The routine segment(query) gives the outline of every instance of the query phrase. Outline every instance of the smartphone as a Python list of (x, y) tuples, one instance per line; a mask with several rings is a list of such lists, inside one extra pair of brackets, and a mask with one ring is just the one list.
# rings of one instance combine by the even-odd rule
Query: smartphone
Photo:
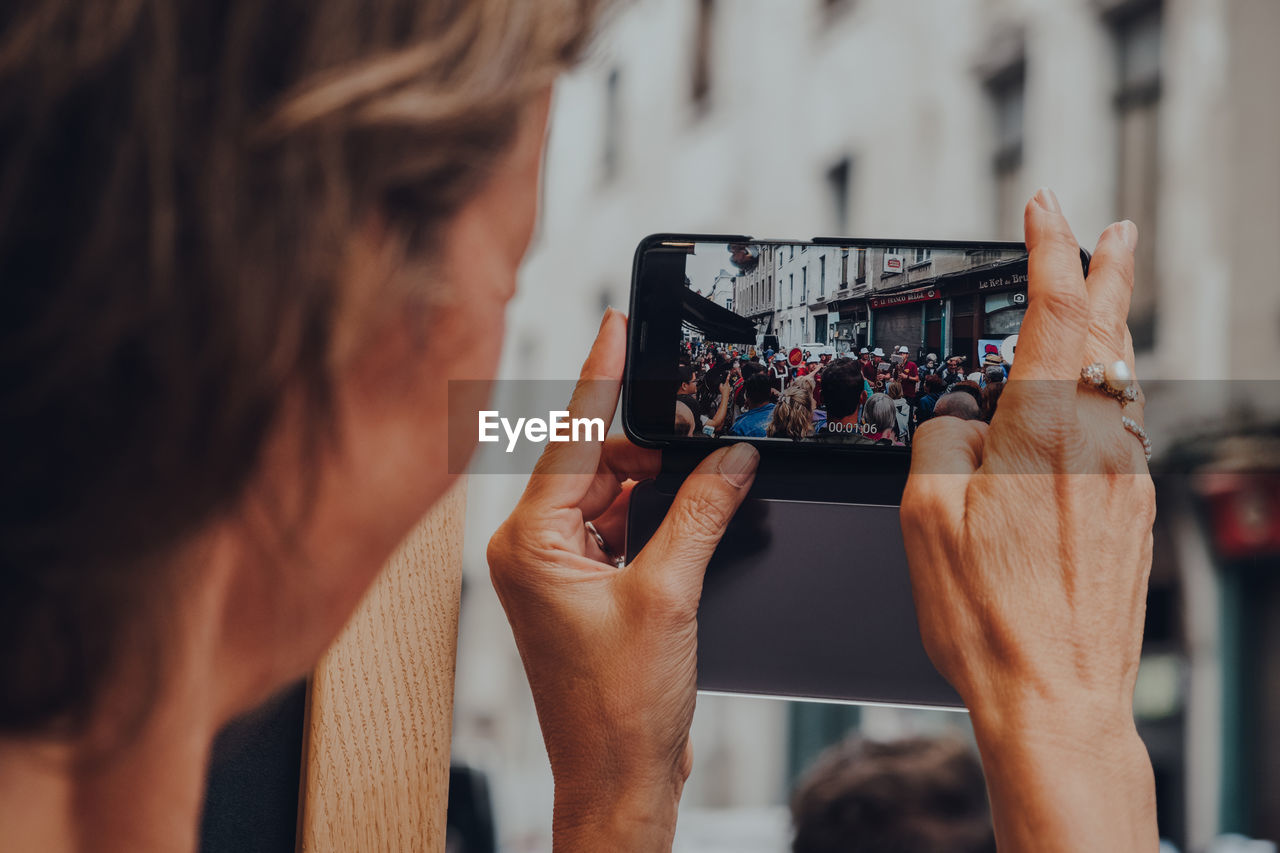
[[(1027, 250), (1021, 243), (818, 238), (808, 241), (760, 240), (742, 236), (658, 234), (643, 239), (634, 258), (627, 368), (622, 400), (623, 426), (632, 441), (655, 448), (698, 447), (710, 440), (746, 440), (777, 453), (851, 453), (896, 457), (905, 465), (915, 428), (932, 414), (932, 404), (943, 393), (956, 390), (969, 394), (976, 406), (957, 407), (972, 416), (988, 419), (995, 402), (981, 392), (1015, 372), (1018, 330), (1027, 307)], [(812, 402), (812, 415), (807, 423), (798, 409)], [(1087, 272), (1088, 254), (1082, 251), (1082, 266)]]
[(960, 698), (929, 662), (919, 636), (906, 558), (898, 509), (909, 466), (912, 435), (940, 404), (950, 414), (988, 421), (1000, 395), (993, 389), (1015, 373), (1018, 331), (1027, 307), (1027, 250), (1021, 243), (819, 238), (807, 241), (765, 240), (729, 235), (658, 234), (643, 239), (634, 256), (627, 363), (622, 393), (623, 428), (633, 442), (663, 449), (663, 473), (632, 490), (626, 549), (633, 558), (658, 528), (688, 470), (723, 441), (751, 441), (762, 454), (752, 490), (709, 563), (699, 613), (699, 688), (716, 692), (959, 709)]

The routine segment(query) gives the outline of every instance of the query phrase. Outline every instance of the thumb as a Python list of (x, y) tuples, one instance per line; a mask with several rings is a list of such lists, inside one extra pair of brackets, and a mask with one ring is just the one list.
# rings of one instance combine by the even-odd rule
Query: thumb
[(706, 566), (734, 514), (744, 499), (754, 478), (760, 454), (750, 444), (740, 442), (711, 454), (698, 465), (681, 486), (671, 507), (657, 531), (632, 564), (641, 574), (640, 581), (651, 581), (674, 592), (681, 600), (698, 595)]

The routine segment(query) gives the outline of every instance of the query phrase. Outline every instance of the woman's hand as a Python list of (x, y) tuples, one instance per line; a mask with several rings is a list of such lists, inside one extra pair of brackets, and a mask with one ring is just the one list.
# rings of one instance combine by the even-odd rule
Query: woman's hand
[(1121, 426), (1122, 413), (1141, 421), (1141, 405), (1126, 405), (1077, 383), (1083, 365), (1134, 360), (1126, 322), (1131, 292), (1136, 231), (1131, 223), (1116, 223), (1100, 236), (1087, 281), (1082, 274), (1078, 245), (1051, 192), (1041, 190), (1026, 210), (1030, 303), (1019, 335), (1017, 364), (990, 425), (947, 417), (927, 420), (917, 432), (902, 516), (919, 620), (926, 650), (969, 707), (985, 764), (1000, 850), (1155, 850), (1157, 840), (1151, 767), (1132, 720), (1132, 699), (1141, 646), (1156, 501), (1141, 442)]
[[(679, 796), (692, 764), (688, 740), (696, 693), (696, 616), (706, 564), (753, 480), (758, 456), (749, 444), (733, 444), (711, 453), (687, 479), (656, 535), (630, 565), (615, 567), (583, 525), (592, 520), (607, 544), (620, 551), (625, 538), (625, 517), (631, 482), (658, 473), (660, 454), (614, 437), (605, 442), (549, 443), (515, 511), (493, 536), (487, 552), (494, 584), (511, 623), (533, 693), (556, 784), (554, 827), (556, 850), (669, 850)], [(617, 403), (624, 358), (626, 319), (620, 313), (608, 311), (569, 405), (570, 417), (598, 417), (610, 424)]]

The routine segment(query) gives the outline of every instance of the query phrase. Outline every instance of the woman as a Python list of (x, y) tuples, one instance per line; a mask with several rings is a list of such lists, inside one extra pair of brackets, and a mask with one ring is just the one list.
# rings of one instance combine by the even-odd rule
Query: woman
[(780, 395), (773, 409), (766, 433), (768, 437), (789, 438), (796, 440), (811, 437), (815, 430), (813, 401), (808, 385), (802, 382), (811, 378), (805, 376), (800, 378)]
[[(8, 450), (0, 493), (0, 850), (192, 851), (211, 739), (224, 723), (314, 666), (400, 539), (452, 483), (446, 452), (448, 380), (492, 378), (499, 352), (467, 345), (477, 328), (497, 330), (532, 232), (551, 80), (583, 46), (594, 12), (592, 2), (321, 0), (284, 7), (255, 0), (199, 3), (27, 0), (0, 23), (0, 324), (0, 439)], [(1115, 401), (1074, 384), (1083, 364), (1132, 358), (1125, 328), (1135, 232), (1123, 223), (1103, 233), (1085, 287), (1073, 236), (1049, 192), (1027, 206), (1030, 302), (1020, 340), (1018, 388), (1010, 386), (990, 427), (939, 417), (920, 430), (902, 511), (923, 638), (933, 659), (971, 707), (1003, 850), (1148, 849), (1155, 845), (1151, 771), (1130, 715), (1154, 504), (1140, 448), (1119, 424)], [(629, 481), (658, 471), (658, 455), (613, 440), (551, 444), (515, 511), (490, 542), (490, 567), (526, 666), (555, 779), (554, 829), (559, 850), (666, 850), (689, 763), (688, 734), (695, 698), (697, 604), (704, 567), (753, 478), (758, 455), (742, 442), (716, 449), (687, 480), (657, 535), (629, 566), (616, 569), (583, 524), (592, 519), (607, 542), (619, 543)], [(575, 416), (613, 417), (624, 356), (626, 318), (607, 311), (569, 408)], [(1090, 466), (1131, 477), (1076, 477)]]
[(903, 383), (897, 380), (893, 380), (887, 384), (886, 393), (893, 404), (897, 421), (896, 432), (897, 436), (905, 442), (908, 437), (908, 430), (912, 410), (909, 402), (904, 396)]
[(866, 439), (876, 444), (893, 445), (900, 445), (904, 443), (898, 432), (898, 421), (896, 409), (891, 398), (885, 393), (877, 392), (869, 397), (864, 405), (861, 423), (863, 428), (861, 434)]

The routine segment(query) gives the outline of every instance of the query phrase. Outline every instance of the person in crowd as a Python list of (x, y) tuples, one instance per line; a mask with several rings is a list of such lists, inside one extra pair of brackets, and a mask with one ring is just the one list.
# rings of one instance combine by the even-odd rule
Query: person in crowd
[(882, 361), (877, 364), (876, 371), (876, 377), (872, 386), (873, 393), (884, 393), (888, 384), (892, 379), (893, 373), (893, 366), (887, 361)]
[(874, 383), (877, 376), (876, 362), (872, 353), (868, 348), (864, 347), (860, 350), (859, 362), (860, 368), (865, 379), (870, 383)]
[(862, 434), (865, 439), (875, 444), (894, 445), (901, 445), (905, 443), (898, 431), (898, 423), (896, 410), (892, 400), (884, 393), (878, 392), (871, 395), (864, 404), (861, 422), (863, 427)]
[(923, 392), (918, 398), (916, 408), (916, 422), (917, 426), (933, 416), (934, 408), (938, 400), (946, 391), (945, 379), (936, 373), (928, 373), (923, 380)]
[(791, 797), (792, 853), (996, 853), (996, 844), (982, 769), (973, 751), (957, 738), (915, 737), (891, 741), (877, 741), (854, 736), (825, 750), (801, 777)]
[(970, 395), (979, 406), (981, 405), (981, 389), (978, 382), (966, 378), (951, 385), (948, 392), (963, 393)]
[(677, 436), (685, 437), (694, 435), (696, 426), (696, 419), (693, 412), (685, 402), (677, 400), (676, 405), (674, 433)]
[(790, 438), (797, 440), (811, 437), (814, 433), (814, 406), (808, 383), (802, 381), (810, 377), (801, 377), (782, 393), (774, 406), (765, 432), (769, 437)]
[(826, 413), (820, 398), (820, 384), (822, 377), (826, 370), (826, 364), (817, 376), (800, 377), (796, 379), (794, 385), (802, 386), (812, 399), (812, 428), (809, 434), (815, 434), (823, 429), (826, 421)]
[(909, 402), (915, 400), (920, 380), (920, 369), (917, 363), (911, 360), (908, 347), (903, 345), (898, 348), (901, 361), (898, 367), (898, 378), (902, 385), (902, 394)]
[(887, 383), (885, 393), (893, 403), (897, 419), (897, 436), (905, 441), (909, 439), (909, 426), (911, 414), (911, 406), (909, 401), (905, 399), (902, 384), (899, 380), (892, 380)]
[(771, 376), (776, 387), (779, 392), (785, 390), (789, 377), (789, 366), (785, 355), (779, 353), (775, 355), (770, 367)]
[(1008, 366), (1001, 355), (998, 346), (994, 344), (986, 344), (984, 348), (984, 353), (981, 365), (985, 371), (989, 372), (991, 368), (1000, 368), (1004, 378), (1007, 378), (1007, 370)]
[(730, 435), (749, 437), (765, 437), (774, 406), (772, 384), (768, 377), (762, 373), (754, 373), (743, 382), (741, 395), (746, 409), (735, 421), (728, 431)]
[(922, 376), (932, 375), (938, 372), (939, 368), (939, 362), (937, 354), (933, 353), (928, 353), (925, 358), (923, 363), (920, 368)]
[(691, 365), (677, 364), (677, 375), (679, 383), (676, 399), (687, 406), (699, 422), (700, 427), (703, 416), (702, 409), (697, 397), (698, 385), (697, 372)]
[(956, 383), (962, 381), (966, 378), (963, 369), (964, 358), (960, 355), (952, 355), (947, 358), (945, 365), (942, 370), (941, 375), (948, 389)]
[(1004, 390), (1006, 382), (1000, 381), (989, 381), (982, 390), (981, 411), (983, 420), (990, 422), (994, 414), (1000, 398)]
[[(448, 453), (450, 380), (492, 381), (501, 348), (473, 346), (476, 328), (500, 327), (534, 230), (553, 79), (583, 52), (598, 13), (591, 0), (416, 2), (409, 0), (313, 0), (288, 7), (250, 0), (94, 4), (28, 0), (0, 15), (0, 187), (5, 379), (0, 385), (0, 502), (0, 852), (191, 853), (196, 849), (208, 756), (220, 728), (312, 670), (404, 539), (459, 479)], [(991, 426), (935, 416), (918, 431), (901, 513), (923, 647), (966, 704), (983, 755), (1001, 853), (1153, 849), (1155, 841), (1154, 781), (1132, 710), (1155, 501), (1142, 447), (1119, 420), (1117, 401), (1092, 389), (1014, 407), (1015, 382)], [(554, 788), (553, 843), (561, 851), (669, 850), (689, 766), (689, 733), (696, 697), (697, 611), (705, 566), (753, 483), (759, 454), (747, 441), (716, 445), (683, 483), (655, 539), (623, 566), (609, 556), (623, 535), (630, 481), (657, 474), (661, 455), (613, 435), (605, 441), (549, 442), (518, 503), (487, 545), (490, 578), (511, 625), (545, 741)], [(1074, 380), (1086, 363), (1126, 358), (1124, 330), (1137, 230), (1123, 222), (1103, 232), (1084, 282), (1076, 242), (1053, 194), (1042, 190), (1026, 208), (1030, 298), (1017, 360), (1029, 376)], [(613, 421), (625, 362), (628, 318), (607, 309), (568, 405), (571, 416)], [(363, 765), (361, 784), (416, 787)], [(746, 379), (753, 401), (771, 398), (768, 377)], [(419, 823), (387, 828), (414, 848)], [(412, 602), (426, 613), (451, 613), (444, 600)], [(1075, 476), (1083, 465), (1129, 476)], [(997, 473), (1030, 468), (1035, 479)]]
[(1001, 384), (1006, 381), (1006, 374), (1003, 365), (997, 365), (993, 366), (989, 366), (984, 369), (984, 382), (982, 383), (984, 388), (988, 387), (994, 384)]
[(933, 417), (949, 416), (963, 420), (971, 420), (975, 421), (983, 419), (979, 396), (969, 393), (964, 389), (947, 391), (938, 400), (933, 410)]
[(969, 382), (981, 388), (983, 386), (985, 379), (984, 373), (980, 371), (972, 371), (964, 378)]
[(847, 359), (836, 359), (823, 372), (823, 396), (826, 416), (824, 429), (816, 433), (820, 438), (842, 441), (862, 441), (858, 420), (863, 404), (867, 398), (866, 383), (859, 361)]

